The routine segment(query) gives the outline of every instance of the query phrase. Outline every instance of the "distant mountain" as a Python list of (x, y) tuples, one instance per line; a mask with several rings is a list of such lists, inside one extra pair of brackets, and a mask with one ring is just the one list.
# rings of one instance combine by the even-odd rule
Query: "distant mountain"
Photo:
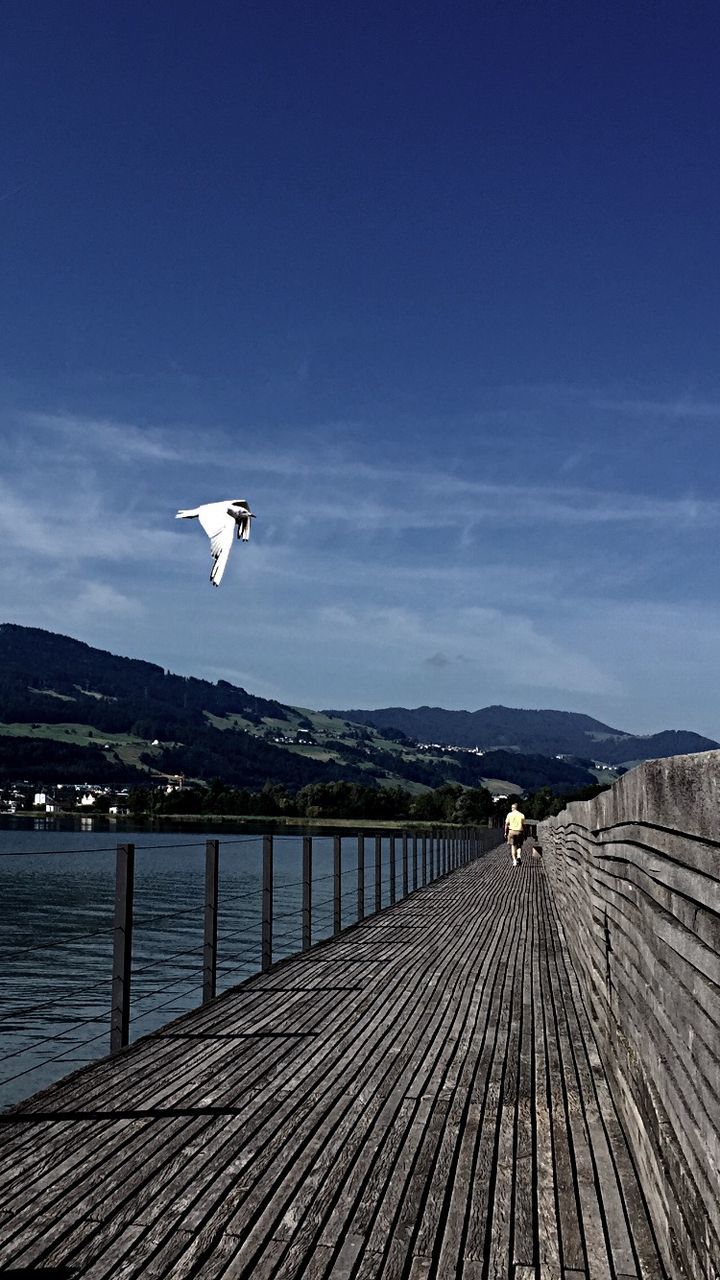
[(213, 682), (171, 674), (153, 663), (116, 656), (72, 638), (37, 629), (0, 624), (0, 781), (148, 783), (149, 778), (177, 774), (208, 781), (214, 778), (256, 791), (269, 780), (294, 790), (311, 783), (343, 780), (375, 785), (399, 784), (417, 790), (451, 781), (474, 787), (491, 775), (496, 790), (505, 790), (504, 782), (518, 786), (547, 785), (558, 791), (589, 785), (596, 778), (579, 764), (506, 753), (487, 761), (465, 751), (423, 751), (403, 737), (339, 717), (292, 707), (256, 696), (225, 681)]
[(552, 710), (521, 710), (496, 705), (472, 712), (425, 706), (414, 709), (392, 707), (373, 710), (354, 709), (328, 712), (362, 724), (371, 725), (385, 732), (397, 730), (420, 742), (490, 750), (502, 749), (549, 756), (567, 755), (601, 761), (611, 765), (627, 765), (643, 760), (715, 749), (719, 743), (690, 731), (668, 730), (656, 734), (638, 736), (611, 727), (584, 714)]
[[(524, 711), (495, 707), (472, 713), (431, 708), (322, 713), (259, 697), (231, 684), (175, 675), (152, 663), (117, 656), (77, 640), (38, 629), (3, 623), (0, 627), (0, 780), (146, 783), (150, 777), (177, 774), (208, 781), (214, 779), (258, 791), (268, 780), (295, 790), (311, 783), (345, 780), (374, 785), (404, 785), (415, 791), (450, 781), (474, 787), (486, 779), (497, 793), (507, 790), (507, 783), (527, 790), (546, 785), (558, 792), (585, 787), (598, 779), (590, 769), (592, 760), (614, 763), (716, 747), (715, 743), (694, 734), (670, 731), (647, 738), (632, 737), (586, 716), (556, 711)], [(444, 744), (427, 750), (417, 742)], [(480, 747), (485, 753), (481, 757), (467, 748)]]

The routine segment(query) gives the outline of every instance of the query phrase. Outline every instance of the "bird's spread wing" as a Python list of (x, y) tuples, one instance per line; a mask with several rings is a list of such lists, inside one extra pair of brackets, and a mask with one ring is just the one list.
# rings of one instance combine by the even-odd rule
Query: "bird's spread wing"
[(210, 539), (213, 564), (209, 580), (217, 587), (222, 578), (231, 548), (235, 526), (235, 521), (232, 515), (228, 514), (227, 503), (213, 503), (199, 509), (199, 521)]

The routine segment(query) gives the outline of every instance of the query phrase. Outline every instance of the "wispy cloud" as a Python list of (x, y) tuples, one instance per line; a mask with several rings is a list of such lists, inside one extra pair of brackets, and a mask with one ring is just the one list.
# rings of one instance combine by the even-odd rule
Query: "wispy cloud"
[[(297, 449), (259, 450), (217, 430), (199, 436), (185, 426), (161, 429), (67, 414), (25, 413), (24, 424), (72, 440), (81, 459), (103, 452), (129, 464), (202, 466), (202, 489), (232, 474), (235, 486), (260, 488), (267, 500), (264, 516), (277, 529), (293, 525), (311, 530), (323, 521), (353, 526), (362, 531), (440, 529), (471, 530), (478, 525), (532, 523), (567, 525), (720, 524), (720, 502), (685, 494), (656, 495), (570, 484), (522, 483), (505, 480), (478, 480), (461, 472), (461, 468), (409, 467), (363, 458), (347, 446), (311, 447), (312, 431)], [(648, 414), (657, 411), (669, 416), (720, 416), (720, 405), (659, 404), (641, 401), (607, 402), (603, 405)], [(576, 451), (566, 457), (562, 470), (576, 470), (583, 453)], [(204, 491), (197, 500), (208, 500)], [(196, 476), (188, 487), (199, 484)]]
[(101, 452), (111, 454), (116, 461), (135, 462), (143, 459), (150, 462), (187, 461), (199, 458), (199, 451), (179, 446), (171, 431), (155, 428), (146, 428), (130, 423), (121, 423), (105, 419), (81, 417), (75, 415), (26, 412), (20, 418), (28, 429), (53, 435), (56, 440), (75, 447), (81, 457)]
[(680, 421), (696, 420), (720, 420), (720, 401), (695, 400), (689, 397), (680, 397), (672, 400), (628, 399), (598, 399), (593, 401), (593, 407), (603, 410), (637, 417), (656, 419), (661, 418)]
[[(323, 431), (269, 433), (158, 427), (62, 412), (16, 416), (3, 427), (5, 469), (0, 485), (0, 533), (7, 556), (0, 578), (4, 617), (68, 633), (185, 672), (230, 679), (258, 692), (306, 705), (373, 705), (428, 702), (467, 707), (497, 700), (526, 705), (568, 705), (626, 723), (625, 699), (647, 682), (647, 650), (662, 652), (666, 674), (680, 658), (679, 627), (654, 610), (674, 590), (701, 600), (707, 579), (702, 560), (720, 525), (720, 505), (711, 488), (688, 494), (668, 472), (661, 490), (633, 491), (632, 485), (577, 483), (584, 469), (582, 444), (567, 454), (574, 483), (560, 472), (475, 464), (449, 451), (442, 463), (418, 449), (404, 466), (391, 449), (362, 447), (342, 430), (328, 448)], [(249, 545), (234, 548), (225, 582), (217, 593), (207, 583), (210, 561), (207, 539), (195, 522), (174, 522), (175, 508), (235, 491), (251, 500), (259, 516)], [(697, 649), (699, 670), (708, 673), (711, 627), (698, 622), (685, 640), (689, 663)], [(651, 621), (673, 638), (653, 644)]]
[[(498, 677), (520, 689), (525, 686), (553, 689), (563, 688), (573, 692), (618, 694), (622, 686), (616, 675), (559, 642), (521, 612), (472, 606), (452, 612), (453, 641), (458, 642), (464, 655), (481, 665), (484, 679)], [(427, 649), (432, 646), (436, 660), (430, 664), (442, 670), (456, 664), (445, 661), (448, 621), (442, 607), (423, 612), (401, 607), (367, 608), (330, 606), (319, 611), (317, 621), (327, 642), (329, 636), (346, 654), (360, 647), (377, 656), (379, 662), (401, 664), (414, 671), (417, 687), (421, 688), (421, 670), (427, 667)], [(462, 673), (461, 680), (467, 684), (467, 673)]]
[(94, 581), (84, 584), (76, 597), (69, 604), (69, 611), (76, 621), (81, 621), (100, 615), (106, 618), (123, 619), (135, 618), (142, 610), (142, 605), (139, 600), (120, 591), (106, 582)]
[(442, 651), (438, 651), (424, 659), (424, 665), (439, 669), (443, 669), (451, 666), (455, 663), (465, 664), (472, 663), (471, 659), (462, 654), (455, 654), (451, 656)]
[(448, 667), (451, 663), (451, 659), (444, 653), (440, 651), (436, 651), (434, 654), (424, 659), (424, 665), (442, 669)]
[(386, 473), (378, 473), (378, 492), (372, 497), (360, 495), (349, 501), (336, 492), (331, 500), (324, 497), (320, 491), (308, 512), (304, 499), (289, 497), (284, 505), (291, 519), (337, 522), (355, 526), (359, 530), (421, 530), (458, 529), (467, 531), (481, 525), (534, 525), (538, 523), (565, 525), (698, 525), (715, 526), (720, 523), (720, 503), (691, 497), (648, 497), (638, 493), (600, 492), (588, 488), (475, 482), (450, 475), (405, 472), (402, 492), (395, 491)]
[(138, 561), (158, 565), (182, 556), (178, 540), (171, 531), (159, 527), (118, 508), (116, 499), (103, 490), (93, 490), (86, 476), (75, 492), (70, 485), (44, 478), (41, 493), (31, 484), (22, 488), (35, 488), (34, 496), (26, 495), (18, 485), (0, 481), (0, 535), (8, 553), (22, 555), (75, 567), (94, 561), (107, 561), (119, 564)]

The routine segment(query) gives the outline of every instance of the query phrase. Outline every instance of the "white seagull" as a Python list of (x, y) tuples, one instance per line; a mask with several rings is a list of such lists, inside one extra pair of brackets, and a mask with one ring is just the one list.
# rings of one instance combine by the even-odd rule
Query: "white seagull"
[(213, 564), (210, 575), (210, 580), (214, 586), (218, 586), (222, 578), (230, 551), (235, 530), (237, 530), (237, 538), (247, 541), (250, 535), (251, 520), (255, 518), (246, 499), (228, 500), (205, 504), (193, 509), (182, 509), (177, 511), (176, 518), (197, 518), (210, 539)]

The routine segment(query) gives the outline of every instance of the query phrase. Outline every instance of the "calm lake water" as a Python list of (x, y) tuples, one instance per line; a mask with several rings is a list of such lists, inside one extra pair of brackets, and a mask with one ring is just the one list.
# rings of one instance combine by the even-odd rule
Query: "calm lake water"
[[(93, 821), (91, 829), (73, 829), (52, 820), (0, 820), (0, 1109), (13, 1105), (83, 1064), (108, 1053), (116, 843), (136, 843), (131, 1040), (152, 1032), (200, 1003), (202, 995), (202, 949), (205, 839), (220, 839), (218, 954), (218, 993), (236, 984), (260, 968), (262, 833), (200, 829), (128, 830)], [(300, 949), (301, 941), (302, 833), (276, 836), (274, 854), (274, 961)], [(315, 836), (313, 843), (313, 942), (332, 933), (332, 836)], [(356, 838), (343, 832), (343, 925), (356, 920)], [(371, 840), (366, 840), (366, 908), (372, 910), (374, 898), (374, 860)], [(388, 901), (389, 840), (383, 839), (383, 903)]]

